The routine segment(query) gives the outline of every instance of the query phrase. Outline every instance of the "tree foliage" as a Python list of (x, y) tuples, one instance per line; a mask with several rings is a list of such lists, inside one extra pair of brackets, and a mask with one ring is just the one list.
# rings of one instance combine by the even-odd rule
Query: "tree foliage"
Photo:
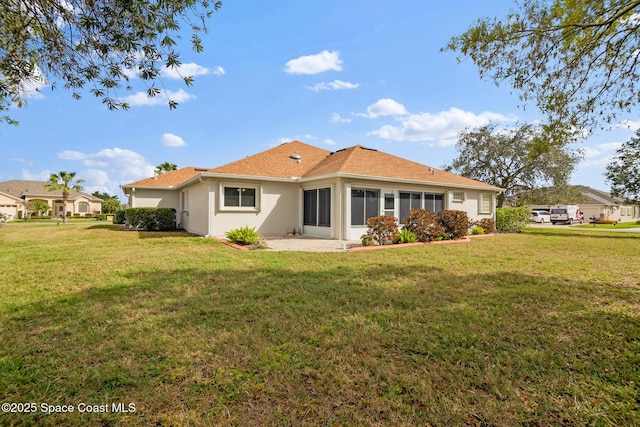
[(48, 191), (55, 191), (62, 190), (63, 210), (63, 224), (66, 224), (67, 202), (68, 204), (69, 193), (71, 190), (80, 191), (84, 190), (80, 184), (85, 181), (81, 179), (78, 179), (73, 183), (76, 173), (72, 172), (60, 171), (58, 174), (51, 173), (49, 180), (45, 186)]
[(585, 188), (580, 186), (562, 185), (542, 188), (537, 188), (522, 192), (517, 195), (516, 206), (535, 205), (573, 204), (579, 204), (588, 200), (584, 193)]
[(616, 150), (616, 155), (608, 165), (605, 174), (607, 180), (611, 186), (611, 193), (616, 196), (624, 198), (629, 202), (640, 203), (640, 128), (633, 137)]
[(497, 83), (506, 81), (518, 92), (523, 102), (533, 101), (549, 118), (549, 123), (572, 127), (580, 126), (589, 128), (610, 124), (622, 113), (629, 113), (640, 101), (639, 91), (638, 50), (640, 43), (640, 1), (619, 0), (597, 1), (553, 0), (518, 0), (516, 9), (502, 19), (481, 18), (461, 35), (453, 37), (444, 49), (460, 52), (462, 56), (459, 60), (468, 57), (478, 66), (481, 78), (488, 78)]
[(154, 172), (158, 175), (165, 173), (163, 172), (168, 172), (173, 171), (178, 169), (177, 165), (169, 162), (164, 162), (159, 165), (157, 165), (155, 170)]
[[(25, 93), (47, 83), (54, 88), (59, 80), (75, 99), (80, 99), (85, 86), (110, 109), (128, 109), (128, 105), (119, 99), (120, 89), (131, 90), (130, 76), (136, 75), (147, 84), (147, 96), (152, 97), (162, 92), (155, 84), (159, 79), (162, 67), (175, 68), (181, 64), (177, 48), (180, 30), (185, 26), (191, 30), (191, 44), (196, 53), (203, 50), (200, 34), (207, 32), (206, 19), (221, 7), (221, 2), (213, 0), (154, 0), (144, 1), (122, 0), (2, 0), (0, 6), (0, 112), (7, 110), (11, 104), (22, 106), (25, 101)], [(185, 84), (192, 85), (193, 76), (183, 76)], [(0, 120), (15, 123), (9, 116), (3, 116)], [(175, 108), (177, 103), (169, 99), (169, 108)]]
[(103, 192), (95, 191), (92, 195), (99, 198), (103, 200), (102, 205), (102, 213), (109, 214), (113, 214), (119, 209), (121, 204), (117, 196), (108, 194), (109, 193)]
[(491, 184), (505, 189), (505, 193), (499, 195), (497, 201), (499, 208), (503, 204), (505, 197), (551, 184), (555, 186), (565, 186), (579, 158), (579, 153), (570, 152), (566, 145), (541, 144), (542, 131), (530, 124), (518, 125), (511, 129), (499, 129), (494, 123), (475, 129), (466, 129), (461, 132), (459, 140), (456, 145), (458, 156), (445, 169), (467, 177)]

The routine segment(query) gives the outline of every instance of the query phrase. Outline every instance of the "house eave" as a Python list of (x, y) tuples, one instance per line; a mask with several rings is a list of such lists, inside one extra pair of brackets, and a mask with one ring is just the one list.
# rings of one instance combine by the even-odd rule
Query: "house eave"
[(301, 178), (299, 182), (307, 182), (325, 179), (338, 178), (354, 179), (371, 180), (385, 182), (391, 182), (399, 184), (425, 185), (441, 187), (465, 189), (469, 189), (489, 191), (499, 193), (506, 191), (501, 188), (493, 186), (487, 187), (479, 185), (469, 185), (444, 182), (406, 179), (386, 177), (344, 173), (335, 173), (333, 174), (327, 174), (319, 176)]

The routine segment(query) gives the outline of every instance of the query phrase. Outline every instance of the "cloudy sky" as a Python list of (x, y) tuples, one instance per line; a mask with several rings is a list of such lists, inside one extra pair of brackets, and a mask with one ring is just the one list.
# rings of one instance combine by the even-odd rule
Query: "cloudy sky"
[[(456, 156), (455, 144), (460, 131), (494, 122), (504, 127), (540, 119), (534, 108), (521, 109), (518, 99), (507, 87), (480, 80), (472, 61), (457, 62), (454, 54), (439, 52), (451, 36), (461, 33), (480, 16), (503, 16), (514, 4), (506, 0), (442, 2), (403, 0), (396, 2), (372, 0), (279, 1), (275, 3), (255, 0), (227, 1), (210, 22), (210, 33), (204, 37), (204, 53), (197, 54), (187, 49), (182, 52), (182, 69), (164, 71), (162, 85), (180, 107), (170, 111), (162, 95), (150, 100), (133, 78), (135, 91), (122, 93), (120, 97), (131, 105), (130, 111), (110, 111), (88, 93), (80, 102), (60, 87), (53, 91), (46, 86), (29, 98), (26, 107), (9, 112), (21, 124), (16, 127), (0, 124), (0, 181), (15, 179), (46, 180), (51, 172), (73, 171), (85, 181), (85, 190), (115, 194), (125, 201), (119, 185), (153, 175), (154, 166), (168, 161), (179, 166), (215, 167), (294, 139), (332, 150), (360, 144), (440, 168)], [(635, 132), (637, 117), (630, 117), (628, 122), (613, 130), (593, 135), (579, 145), (586, 155), (572, 177), (572, 182), (608, 191), (602, 172), (616, 148)], [(195, 85), (186, 88), (179, 75), (194, 75)]]

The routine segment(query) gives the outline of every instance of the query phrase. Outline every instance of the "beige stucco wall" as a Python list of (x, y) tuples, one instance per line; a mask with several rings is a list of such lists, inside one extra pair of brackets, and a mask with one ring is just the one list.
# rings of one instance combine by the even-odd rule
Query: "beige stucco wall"
[(180, 204), (179, 209), (177, 209), (178, 215), (177, 221), (185, 230), (198, 235), (209, 235), (210, 209), (210, 180), (204, 180), (204, 182), (197, 181), (191, 185), (181, 189), (179, 194)]
[(130, 197), (129, 202), (130, 207), (164, 207), (178, 209), (179, 207), (179, 192), (176, 190), (159, 190), (155, 189), (153, 190), (136, 188), (132, 193), (133, 197)]
[(17, 214), (19, 210), (24, 210), (22, 203), (18, 201), (13, 198), (0, 194), (0, 215), (7, 215), (7, 221), (17, 219)]
[[(210, 234), (214, 236), (224, 237), (227, 231), (246, 226), (255, 227), (256, 231), (264, 235), (286, 235), (288, 227), (300, 227), (299, 202), (299, 192), (300, 184), (295, 182), (278, 182), (251, 180), (220, 179), (210, 179), (211, 196), (210, 200), (211, 212), (212, 212)], [(235, 210), (223, 207), (220, 191), (221, 185), (249, 185), (259, 186), (259, 211), (249, 211)]]

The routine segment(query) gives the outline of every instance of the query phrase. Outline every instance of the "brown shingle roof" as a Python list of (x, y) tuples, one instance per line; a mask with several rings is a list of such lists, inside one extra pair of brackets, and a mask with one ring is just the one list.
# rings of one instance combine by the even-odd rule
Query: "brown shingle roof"
[(394, 179), (463, 185), (468, 186), (485, 187), (497, 190), (497, 187), (428, 166), (389, 154), (357, 145), (346, 149), (340, 150), (332, 154), (307, 173), (303, 178), (308, 178), (341, 173)]
[[(155, 178), (148, 178), (128, 184), (123, 188), (134, 187), (159, 187), (166, 188), (179, 186), (201, 173), (210, 174), (235, 175), (245, 177), (289, 179), (293, 177), (308, 178), (342, 174), (430, 183), (477, 187), (483, 187), (493, 190), (499, 190), (498, 187), (441, 170), (389, 154), (357, 145), (332, 153), (326, 150), (297, 141), (292, 141), (219, 167), (210, 169), (188, 167), (165, 173)], [(291, 156), (296, 153), (300, 158), (299, 162)]]
[(185, 167), (172, 171), (166, 172), (155, 177), (151, 177), (147, 178), (127, 184), (122, 187), (161, 187), (165, 188), (178, 186), (188, 180), (201, 173), (211, 171), (211, 169), (205, 168)]
[[(46, 187), (47, 182), (42, 181), (20, 180), (8, 180), (10, 181), (0, 182), (0, 191), (11, 195), (18, 198), (25, 196), (33, 197), (38, 196), (53, 196), (62, 197), (62, 190), (49, 191)], [(102, 200), (88, 193), (71, 190), (69, 193), (69, 199), (73, 200), (81, 196), (87, 197), (93, 201), (100, 201)]]
[[(329, 156), (330, 152), (326, 150), (303, 143), (299, 141), (291, 141), (293, 142), (284, 143), (273, 148), (231, 163), (213, 169), (209, 172), (225, 174), (248, 176), (282, 178), (302, 177), (304, 175), (317, 164)], [(289, 157), (294, 153), (300, 156), (300, 162)]]

